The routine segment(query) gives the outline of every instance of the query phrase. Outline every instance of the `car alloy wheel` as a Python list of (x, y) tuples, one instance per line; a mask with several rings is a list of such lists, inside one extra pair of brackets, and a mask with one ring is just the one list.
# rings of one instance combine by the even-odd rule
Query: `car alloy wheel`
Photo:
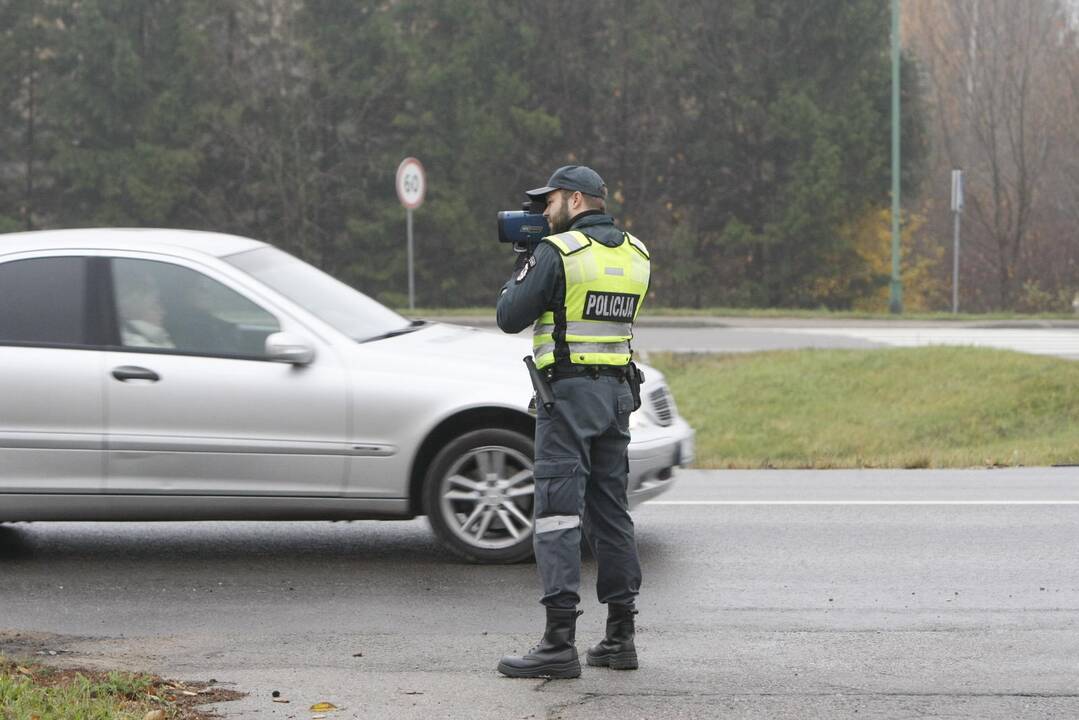
[(483, 562), (513, 562), (527, 558), (531, 553), (534, 484), (531, 440), (516, 433), (500, 430), (481, 431), (466, 434), (449, 444), (436, 458), (429, 471), (425, 498), (428, 516), (435, 531), (455, 552), (469, 560)]
[(490, 549), (500, 549), (513, 546), (532, 532), (531, 509), (534, 493), (533, 463), (519, 452), (505, 447), (487, 446), (478, 448), (459, 458), (451, 467), (442, 480), (440, 492), (444, 517), (451, 520), (451, 529), (462, 539), (475, 546)]

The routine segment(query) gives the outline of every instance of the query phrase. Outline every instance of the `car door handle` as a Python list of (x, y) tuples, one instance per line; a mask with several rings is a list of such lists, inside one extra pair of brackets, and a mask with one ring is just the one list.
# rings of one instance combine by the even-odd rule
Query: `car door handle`
[(160, 375), (151, 369), (137, 366), (120, 366), (113, 369), (112, 375), (115, 379), (125, 382), (129, 380), (147, 380), (152, 382), (156, 382), (160, 380)]

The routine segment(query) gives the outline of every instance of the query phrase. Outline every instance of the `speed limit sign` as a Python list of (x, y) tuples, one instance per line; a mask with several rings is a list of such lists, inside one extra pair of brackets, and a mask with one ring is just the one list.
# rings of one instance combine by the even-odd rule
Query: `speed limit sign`
[(416, 158), (408, 157), (401, 162), (396, 172), (396, 190), (400, 201), (404, 207), (411, 210), (419, 207), (422, 203), (425, 195), (426, 183), (425, 173), (422, 164)]
[(422, 204), (426, 188), (426, 181), (424, 169), (420, 161), (412, 157), (407, 157), (399, 164), (396, 175), (396, 190), (400, 201), (406, 209), (407, 235), (407, 250), (409, 309), (414, 309), (415, 290), (413, 260), (413, 229), (412, 212)]

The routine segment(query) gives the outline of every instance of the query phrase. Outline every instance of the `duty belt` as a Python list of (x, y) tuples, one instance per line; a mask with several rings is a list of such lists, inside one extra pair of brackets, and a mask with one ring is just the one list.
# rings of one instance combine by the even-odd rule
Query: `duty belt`
[(547, 375), (550, 382), (554, 382), (562, 379), (571, 378), (589, 377), (596, 379), (602, 375), (616, 377), (621, 381), (625, 379), (628, 366), (592, 365), (575, 365), (570, 368), (563, 366), (555, 366), (547, 370)]

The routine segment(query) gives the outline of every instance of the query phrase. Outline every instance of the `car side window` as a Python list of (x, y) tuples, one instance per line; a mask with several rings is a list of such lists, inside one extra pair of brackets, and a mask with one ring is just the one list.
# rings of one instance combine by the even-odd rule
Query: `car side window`
[(60, 346), (85, 346), (90, 344), (87, 314), (88, 263), (84, 257), (42, 257), (0, 263), (0, 343)]
[(217, 281), (189, 268), (158, 261), (116, 258), (111, 261), (114, 298), (121, 346), (132, 349), (173, 350), (177, 352), (230, 357), (260, 358), (265, 356), (265, 338), (281, 328), (274, 316), (248, 299)]

